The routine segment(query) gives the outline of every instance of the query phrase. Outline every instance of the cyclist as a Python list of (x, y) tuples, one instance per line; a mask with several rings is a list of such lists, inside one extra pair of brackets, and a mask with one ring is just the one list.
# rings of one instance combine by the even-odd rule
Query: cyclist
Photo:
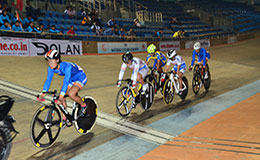
[(132, 88), (136, 88), (136, 85), (138, 81), (141, 85), (142, 83), (142, 90), (141, 94), (145, 94), (145, 92), (147, 88), (147, 84), (144, 84), (144, 79), (147, 74), (149, 70), (147, 66), (144, 61), (139, 58), (133, 56), (130, 52), (127, 52), (122, 55), (122, 59), (123, 63), (120, 71), (118, 80), (117, 85), (119, 88), (121, 85), (121, 81), (124, 75), (126, 68), (127, 67), (128, 67), (133, 70), (131, 78), (132, 82)]
[[(192, 56), (192, 60), (191, 64), (189, 68), (190, 72), (192, 70), (194, 63), (196, 54), (198, 57), (198, 64), (202, 64), (203, 66), (204, 72), (205, 70), (204, 74), (205, 72), (204, 78), (206, 79), (208, 78), (208, 74), (206, 66), (207, 61), (210, 59), (210, 54), (205, 50), (207, 49), (201, 48), (201, 44), (198, 42), (196, 42), (193, 47), (194, 48)], [(203, 60), (203, 64), (202, 62)]]
[[(176, 73), (177, 73), (179, 81), (179, 90), (180, 90), (178, 94), (181, 95), (182, 91), (181, 92), (182, 86), (182, 77), (186, 70), (186, 64), (183, 58), (179, 55), (177, 55), (176, 51), (172, 49), (173, 50), (169, 50), (167, 54), (168, 60), (166, 65), (165, 72), (168, 72), (169, 69), (171, 64), (175, 65), (174, 66), (172, 69), (173, 72)], [(164, 81), (165, 79), (165, 75), (167, 74), (163, 73), (162, 72), (162, 77), (161, 81)]]
[(150, 60), (154, 60), (154, 63), (153, 68), (158, 70), (159, 73), (162, 73), (163, 72), (162, 67), (165, 66), (166, 62), (166, 58), (164, 54), (157, 50), (156, 46), (154, 44), (150, 44), (147, 48), (148, 56), (147, 54), (146, 60), (146, 64), (148, 65)]
[[(49, 65), (47, 78), (44, 84), (43, 89), (38, 100), (42, 99), (45, 95), (45, 94), (49, 89), (54, 73), (58, 74), (60, 76), (64, 76), (63, 85), (60, 93), (59, 98), (56, 103), (58, 104), (62, 104), (65, 108), (67, 107), (66, 102), (64, 95), (66, 94), (74, 101), (80, 104), (81, 106), (80, 112), (80, 116), (84, 116), (84, 115), (86, 111), (87, 107), (86, 103), (82, 101), (82, 100), (78, 95), (78, 93), (83, 86), (87, 83), (87, 78), (85, 73), (84, 72), (77, 64), (69, 62), (65, 62), (61, 61), (61, 57), (59, 52), (56, 50), (49, 50), (45, 55), (45, 60), (47, 60)], [(63, 118), (63, 125), (67, 122), (66, 117), (66, 116), (62, 114)]]

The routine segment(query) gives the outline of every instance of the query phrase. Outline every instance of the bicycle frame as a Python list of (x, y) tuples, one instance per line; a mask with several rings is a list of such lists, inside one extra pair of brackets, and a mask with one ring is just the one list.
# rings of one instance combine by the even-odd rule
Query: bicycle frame
[(172, 83), (170, 83), (171, 87), (170, 85), (171, 89), (173, 84), (176, 93), (179, 93), (179, 91), (183, 91), (186, 90), (187, 87), (183, 81), (182, 80), (182, 84), (183, 88), (181, 89), (179, 89), (179, 79), (176, 73), (172, 72), (170, 72), (170, 79)]
[[(51, 102), (51, 105), (49, 106), (56, 107), (56, 105), (57, 105), (59, 109), (66, 117), (70, 122), (74, 122), (75, 120), (73, 116), (71, 115), (70, 114), (65, 108), (62, 104), (59, 104), (59, 105), (55, 103), (56, 99), (57, 101), (59, 97), (55, 94), (58, 92), (56, 90), (53, 92), (45, 92), (48, 94), (53, 94), (53, 98)], [(49, 112), (53, 112), (52, 111), (51, 109), (46, 116), (45, 119), (46, 120), (48, 120), (49, 117), (53, 117), (49, 115), (53, 114)], [(73, 110), (74, 110), (76, 106), (73, 106)], [(63, 97), (65, 98), (68, 96)]]

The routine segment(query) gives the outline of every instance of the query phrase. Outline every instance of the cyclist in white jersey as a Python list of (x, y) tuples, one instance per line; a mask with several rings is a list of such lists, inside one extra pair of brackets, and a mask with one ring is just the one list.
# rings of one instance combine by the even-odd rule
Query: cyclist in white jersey
[[(168, 71), (169, 69), (171, 64), (175, 66), (172, 69), (173, 72), (177, 73), (179, 81), (180, 86), (179, 86), (181, 90), (182, 88), (182, 77), (186, 70), (186, 64), (184, 60), (181, 56), (177, 55), (176, 51), (174, 50), (169, 50), (167, 54), (168, 60), (166, 64), (166, 67), (165, 72), (169, 72)], [(162, 81), (164, 81), (165, 75), (165, 73), (162, 75)]]
[(143, 60), (139, 58), (133, 56), (130, 52), (127, 52), (123, 54), (122, 59), (123, 63), (121, 67), (121, 69), (119, 75), (117, 86), (120, 87), (121, 85), (121, 81), (124, 75), (126, 68), (127, 67), (128, 67), (133, 70), (131, 78), (132, 82), (132, 88), (135, 88), (138, 81), (141, 85), (142, 83), (142, 94), (144, 94), (146, 90), (147, 86), (147, 84), (144, 85), (144, 79), (146, 75), (147, 75), (149, 70), (147, 66)]

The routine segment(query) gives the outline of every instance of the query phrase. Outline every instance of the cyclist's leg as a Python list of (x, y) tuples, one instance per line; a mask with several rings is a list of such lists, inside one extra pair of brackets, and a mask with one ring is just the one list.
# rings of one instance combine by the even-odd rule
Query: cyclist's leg
[(144, 84), (144, 79), (148, 73), (150, 71), (146, 68), (141, 69), (138, 73), (137, 80), (137, 81), (142, 84), (143, 88), (143, 92), (144, 94), (148, 86), (147, 84)]
[(186, 64), (182, 64), (180, 67), (180, 70), (178, 74), (179, 84), (180, 84), (179, 89), (180, 89), (184, 88), (182, 86), (182, 77), (185, 72), (186, 68)]
[(157, 70), (160, 74), (163, 72), (162, 67), (162, 62), (160, 61), (156, 64)]

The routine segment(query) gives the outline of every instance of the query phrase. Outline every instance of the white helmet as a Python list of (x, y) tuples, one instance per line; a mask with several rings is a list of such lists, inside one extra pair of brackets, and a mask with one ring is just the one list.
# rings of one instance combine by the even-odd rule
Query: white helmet
[(45, 58), (46, 60), (51, 59), (60, 59), (60, 55), (58, 51), (56, 50), (50, 50), (45, 54)]
[(172, 58), (173, 57), (177, 54), (175, 50), (173, 49), (172, 49), (168, 51), (167, 56), (168, 58)]
[(199, 42), (194, 43), (194, 47), (193, 45), (194, 50), (196, 50), (200, 49), (200, 45), (201, 46)]

